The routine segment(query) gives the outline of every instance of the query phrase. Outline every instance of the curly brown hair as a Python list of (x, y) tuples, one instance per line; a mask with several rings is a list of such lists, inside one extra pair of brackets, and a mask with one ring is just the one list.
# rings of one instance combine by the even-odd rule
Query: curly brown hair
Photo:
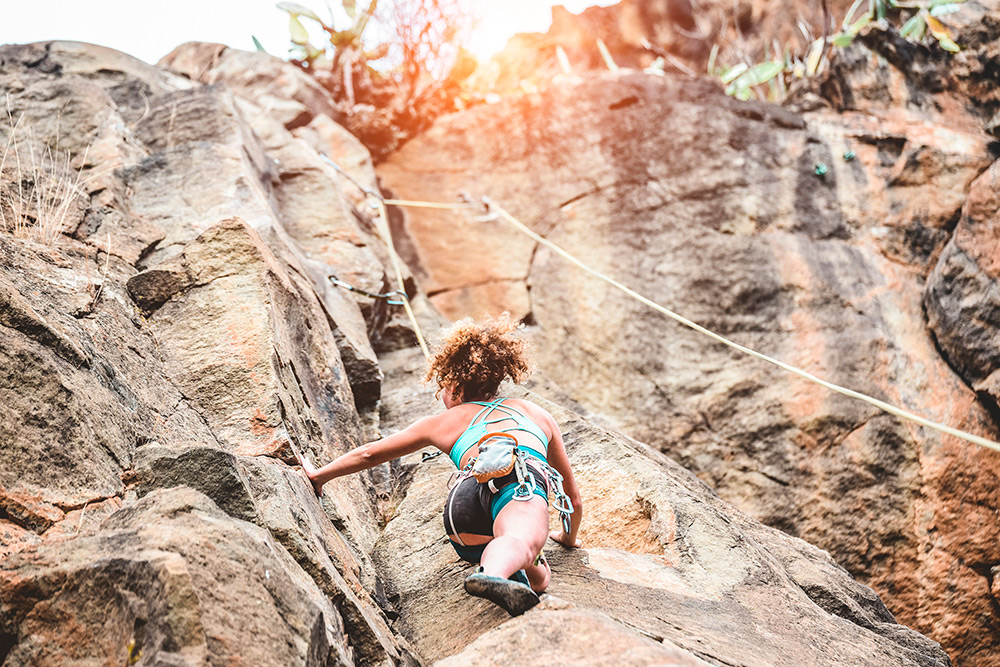
[(502, 316), (475, 321), (470, 318), (461, 319), (445, 332), (436, 352), (430, 359), (425, 381), (435, 381), (438, 386), (437, 395), (446, 387), (452, 388), (452, 396), (459, 401), (489, 399), (496, 395), (502, 382), (506, 379), (519, 383), (525, 380), (530, 373), (527, 341), (512, 335), (519, 325), (505, 312)]

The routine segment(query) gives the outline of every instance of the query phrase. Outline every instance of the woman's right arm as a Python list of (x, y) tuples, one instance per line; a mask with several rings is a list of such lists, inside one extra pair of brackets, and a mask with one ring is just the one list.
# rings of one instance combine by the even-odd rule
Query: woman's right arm
[(318, 493), (324, 484), (332, 479), (371, 468), (385, 462), (419, 450), (427, 446), (438, 446), (437, 430), (441, 415), (421, 418), (406, 428), (394, 434), (358, 447), (344, 454), (318, 469), (314, 469), (305, 460), (299, 461)]
[(568, 534), (563, 530), (552, 531), (549, 536), (554, 540), (568, 547), (580, 547), (582, 543), (578, 537), (578, 533), (583, 513), (582, 500), (568, 457), (559, 427), (551, 417), (552, 435), (548, 446), (547, 457), (549, 464), (563, 476), (563, 488), (573, 506), (574, 510), (571, 516), (571, 528)]

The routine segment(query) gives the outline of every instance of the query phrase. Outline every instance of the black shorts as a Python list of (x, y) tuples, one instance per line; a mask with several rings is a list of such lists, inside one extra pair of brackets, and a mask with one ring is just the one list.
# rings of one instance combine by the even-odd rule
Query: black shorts
[[(468, 534), (493, 537), (493, 524), (497, 515), (512, 500), (518, 484), (516, 473), (512, 472), (494, 480), (495, 493), (490, 489), (488, 484), (479, 482), (471, 476), (461, 479), (449, 493), (444, 510), (444, 526), (448, 535)], [(452, 541), (452, 545), (460, 557), (471, 562), (479, 562), (485, 545), (465, 546)], [(528, 469), (535, 482), (534, 493), (548, 501), (547, 483), (546, 474), (529, 464)]]

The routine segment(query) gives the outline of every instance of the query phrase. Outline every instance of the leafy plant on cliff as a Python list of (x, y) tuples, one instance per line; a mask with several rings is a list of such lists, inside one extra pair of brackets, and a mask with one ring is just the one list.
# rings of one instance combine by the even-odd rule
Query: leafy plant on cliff
[[(332, 11), (328, 20), (307, 7), (293, 2), (281, 2), (276, 6), (289, 14), (289, 28), (292, 45), (290, 61), (300, 66), (329, 91), (343, 114), (339, 120), (361, 139), (377, 158), (392, 151), (404, 140), (427, 126), (434, 117), (462, 106), (460, 84), (475, 68), (474, 59), (459, 46), (470, 19), (464, 8), (465, 0), (371, 0), (359, 7), (354, 0), (342, 0), (341, 24), (347, 19), (347, 27), (339, 28)], [(324, 43), (312, 42), (306, 24), (318, 26), (324, 35)]]
[[(385, 49), (380, 47), (370, 50), (365, 50), (362, 38), (378, 5), (378, 0), (370, 0), (367, 7), (359, 9), (354, 0), (344, 0), (342, 6), (352, 25), (344, 29), (337, 29), (332, 18), (327, 22), (308, 7), (293, 2), (280, 2), (276, 6), (289, 14), (289, 28), (291, 43), (292, 61), (310, 70), (327, 70), (340, 76), (337, 87), (353, 106), (355, 99), (355, 87), (353, 78), (359, 63), (366, 64), (384, 57)], [(324, 46), (318, 47), (311, 43), (308, 31), (302, 22), (303, 18), (316, 22), (327, 35), (330, 48)]]
[[(861, 33), (874, 29), (885, 29), (891, 25), (906, 39), (915, 43), (936, 43), (947, 52), (956, 52), (961, 49), (939, 17), (959, 11), (966, 0), (930, 0), (914, 3), (891, 0), (855, 0), (842, 21), (840, 31), (832, 36), (826, 34), (813, 40), (804, 54), (793, 54), (787, 47), (781, 53), (777, 44), (767, 50), (761, 62), (755, 63), (748, 59), (728, 67), (718, 61), (718, 46), (714, 46), (708, 62), (708, 73), (718, 77), (726, 87), (726, 93), (743, 100), (756, 96), (762, 100), (776, 101), (784, 98), (791, 79), (816, 76), (828, 61), (830, 48), (847, 48)], [(857, 15), (865, 1), (869, 7), (863, 14)]]

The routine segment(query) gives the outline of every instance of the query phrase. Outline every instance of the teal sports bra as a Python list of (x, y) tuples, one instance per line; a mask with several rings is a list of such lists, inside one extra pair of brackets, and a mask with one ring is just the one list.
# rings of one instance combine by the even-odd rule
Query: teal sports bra
[[(460, 468), (462, 458), (468, 450), (478, 443), (481, 438), (488, 433), (520, 431), (528, 433), (536, 437), (542, 445), (542, 452), (527, 446), (518, 444), (518, 448), (531, 456), (547, 462), (546, 458), (548, 439), (543, 430), (536, 424), (515, 408), (503, 404), (504, 399), (498, 399), (489, 402), (469, 401), (474, 404), (484, 406), (476, 415), (462, 434), (452, 446), (449, 456), (455, 465)], [(513, 420), (517, 426), (498, 429), (491, 428), (493, 425), (508, 420)], [(490, 416), (495, 412), (499, 412), (502, 416), (490, 420)]]

